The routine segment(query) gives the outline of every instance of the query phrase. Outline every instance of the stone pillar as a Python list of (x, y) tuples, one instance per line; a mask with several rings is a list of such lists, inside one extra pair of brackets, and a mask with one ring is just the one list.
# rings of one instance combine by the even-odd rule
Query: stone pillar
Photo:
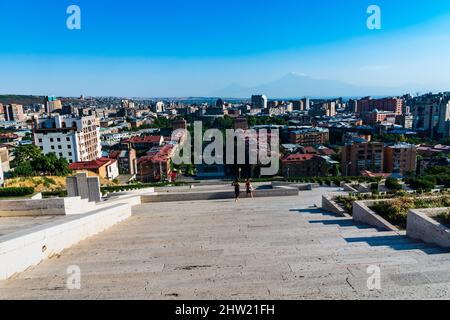
[(81, 199), (85, 199), (91, 202), (100, 202), (101, 198), (100, 179), (97, 177), (90, 177), (85, 173), (80, 173), (75, 176), (66, 178), (66, 181), (68, 197), (80, 197)]
[(89, 202), (100, 202), (101, 200), (101, 195), (100, 182), (99, 177), (89, 177), (87, 178), (88, 192), (89, 197), (88, 195)]
[(68, 197), (77, 197), (79, 196), (77, 178), (75, 177), (67, 177), (66, 180), (66, 185)]
[(76, 175), (78, 191), (79, 195), (81, 198), (82, 199), (89, 199), (88, 181), (88, 177), (87, 173), (80, 173)]

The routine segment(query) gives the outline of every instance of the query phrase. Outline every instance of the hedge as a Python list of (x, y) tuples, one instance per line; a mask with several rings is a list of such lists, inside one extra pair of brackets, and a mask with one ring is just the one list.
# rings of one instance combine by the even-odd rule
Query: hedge
[(56, 191), (42, 192), (43, 199), (44, 198), (52, 198), (57, 197), (62, 198), (67, 197), (67, 191), (65, 190), (60, 190)]
[(115, 186), (106, 186), (101, 188), (101, 190), (103, 194), (110, 193), (122, 192), (142, 189), (156, 187), (177, 186), (183, 186), (197, 183), (199, 182), (190, 182), (192, 183), (180, 182), (167, 183), (162, 183), (140, 184), (123, 185)]
[(33, 195), (35, 192), (34, 188), (30, 187), (19, 187), (15, 188), (0, 188), (0, 198), (3, 197), (21, 197), (26, 196)]

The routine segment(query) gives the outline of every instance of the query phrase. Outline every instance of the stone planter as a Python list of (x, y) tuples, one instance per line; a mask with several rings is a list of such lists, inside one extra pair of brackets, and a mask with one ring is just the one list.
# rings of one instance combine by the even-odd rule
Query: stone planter
[(449, 211), (449, 208), (439, 208), (437, 209), (416, 209), (410, 210), (408, 214), (407, 235), (412, 238), (417, 240), (421, 240), (427, 243), (434, 244), (446, 248), (450, 248), (450, 229), (433, 218), (437, 215), (443, 212)]

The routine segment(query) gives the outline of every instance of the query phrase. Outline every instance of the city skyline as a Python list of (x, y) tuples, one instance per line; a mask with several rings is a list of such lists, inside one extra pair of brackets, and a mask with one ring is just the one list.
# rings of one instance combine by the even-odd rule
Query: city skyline
[[(347, 1), (343, 3), (302, 3), (298, 1), (228, 2), (208, 6), (206, 2), (199, 0), (185, 4), (178, 0), (167, 3), (132, 1), (127, 9), (116, 3), (76, 1), (81, 9), (81, 30), (67, 30), (66, 25), (68, 0), (57, 4), (41, 0), (41, 7), (32, 7), (29, 0), (22, 1), (0, 4), (0, 12), (5, 13), (0, 22), (0, 34), (4, 40), (0, 45), (0, 67), (5, 75), (0, 82), (0, 94), (35, 94), (65, 96), (105, 96), (160, 97), (213, 96), (231, 86), (253, 88), (275, 81), (291, 73), (306, 74), (312, 78), (343, 82), (355, 86), (390, 88), (385, 94), (392, 94), (392, 89), (401, 88), (397, 94), (447, 90), (450, 86), (450, 62), (446, 58), (450, 52), (449, 20), (450, 4), (439, 0), (431, 6), (424, 0), (414, 0), (407, 5), (394, 1), (375, 1), (381, 10), (382, 30), (369, 30), (366, 24), (369, 1)], [(298, 96), (308, 95), (299, 88)]]

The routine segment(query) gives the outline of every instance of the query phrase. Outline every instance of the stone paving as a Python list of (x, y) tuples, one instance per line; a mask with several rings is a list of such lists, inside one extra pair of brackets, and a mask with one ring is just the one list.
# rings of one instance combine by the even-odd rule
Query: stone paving
[(35, 227), (59, 220), (63, 218), (62, 216), (43, 216), (41, 217), (0, 217), (0, 237), (14, 233), (23, 230)]
[[(299, 197), (244, 199), (238, 204), (228, 200), (175, 203), (159, 203), (144, 205), (135, 208), (133, 217), (103, 233), (67, 250), (62, 254), (8, 280), (0, 283), (0, 298), (8, 299), (268, 299), (450, 299), (450, 253), (445, 250), (408, 239), (404, 235), (391, 232), (380, 232), (367, 226), (354, 224), (352, 220), (321, 211), (311, 204), (320, 205), (321, 195), (333, 191), (325, 188), (301, 193)], [(81, 290), (68, 290), (66, 286), (67, 268), (75, 264), (81, 268)], [(381, 290), (370, 291), (367, 287), (367, 268), (370, 264), (381, 267)]]

